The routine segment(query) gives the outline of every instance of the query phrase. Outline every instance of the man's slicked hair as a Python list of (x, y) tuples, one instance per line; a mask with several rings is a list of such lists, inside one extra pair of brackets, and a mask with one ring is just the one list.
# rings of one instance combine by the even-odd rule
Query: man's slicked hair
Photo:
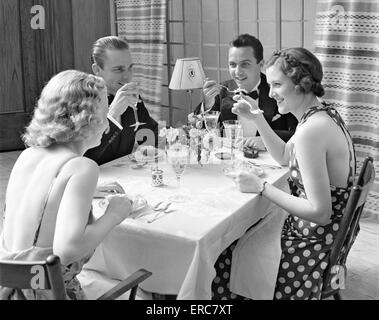
[(239, 48), (240, 47), (250, 47), (253, 49), (255, 58), (256, 58), (257, 63), (261, 62), (263, 58), (263, 47), (259, 39), (249, 34), (240, 34), (234, 39), (229, 43), (230, 47), (235, 47)]
[(129, 49), (129, 45), (127, 41), (119, 37), (115, 36), (106, 36), (108, 37), (103, 37), (99, 39), (93, 44), (91, 58), (91, 64), (96, 63), (99, 67), (103, 69), (104, 67), (104, 63), (106, 56), (106, 50), (127, 50)]

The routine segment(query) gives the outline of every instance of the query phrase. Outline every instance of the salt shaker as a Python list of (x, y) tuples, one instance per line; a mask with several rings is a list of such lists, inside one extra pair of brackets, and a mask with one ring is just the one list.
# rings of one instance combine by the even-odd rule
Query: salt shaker
[(153, 167), (151, 170), (152, 178), (152, 186), (156, 187), (161, 186), (164, 184), (163, 181), (163, 170), (162, 170), (157, 167)]

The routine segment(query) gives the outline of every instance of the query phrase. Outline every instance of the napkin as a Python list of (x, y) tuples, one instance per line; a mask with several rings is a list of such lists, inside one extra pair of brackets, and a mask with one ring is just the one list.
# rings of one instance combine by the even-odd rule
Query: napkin
[(274, 295), (274, 291), (276, 284), (276, 280), (281, 258), (281, 232), (284, 221), (287, 215), (283, 209), (273, 205), (273, 209), (264, 218), (259, 224), (252, 228), (242, 236), (233, 252), (230, 282), (230, 290), (235, 293), (256, 300), (272, 300)]

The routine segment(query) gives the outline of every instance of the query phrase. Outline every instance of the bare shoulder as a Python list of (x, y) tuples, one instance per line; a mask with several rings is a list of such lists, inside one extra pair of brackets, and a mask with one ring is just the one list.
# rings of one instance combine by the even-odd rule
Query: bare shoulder
[(322, 112), (318, 112), (313, 115), (303, 124), (299, 127), (296, 133), (296, 142), (304, 142), (327, 141), (331, 139), (336, 132), (336, 130), (339, 130), (338, 126), (326, 113)]
[(94, 176), (98, 177), (99, 173), (99, 166), (93, 160), (86, 157), (75, 157), (67, 162), (67, 163), (62, 171), (71, 176), (78, 176), (76, 175), (85, 176)]

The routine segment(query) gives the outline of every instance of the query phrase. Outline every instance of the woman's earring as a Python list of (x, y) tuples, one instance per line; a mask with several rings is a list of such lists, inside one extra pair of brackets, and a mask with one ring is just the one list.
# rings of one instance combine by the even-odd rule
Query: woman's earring
[(298, 94), (303, 92), (303, 90), (301, 86), (299, 85), (295, 85), (295, 92), (298, 93)]

